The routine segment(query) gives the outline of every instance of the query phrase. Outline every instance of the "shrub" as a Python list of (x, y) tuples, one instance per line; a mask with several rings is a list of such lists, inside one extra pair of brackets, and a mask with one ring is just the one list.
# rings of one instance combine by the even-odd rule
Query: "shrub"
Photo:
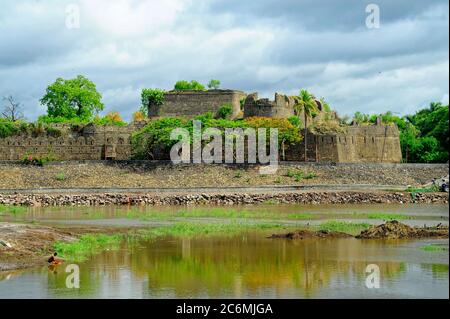
[(0, 119), (0, 137), (3, 138), (11, 136), (17, 134), (19, 131), (18, 127), (16, 122), (14, 122), (4, 119)]
[(179, 91), (188, 90), (194, 90), (201, 91), (205, 90), (205, 88), (202, 84), (197, 81), (193, 80), (190, 82), (189, 82), (185, 80), (180, 80), (182, 81), (177, 81), (175, 85), (174, 84), (174, 89)]
[(55, 160), (54, 156), (50, 155), (48, 155), (40, 157), (30, 155), (26, 155), (21, 159), (22, 164), (29, 165), (43, 166), (47, 163), (51, 161)]
[(218, 117), (222, 119), (229, 119), (233, 112), (232, 106), (230, 104), (226, 104), (222, 106), (221, 106), (218, 111), (217, 114)]
[(58, 172), (55, 176), (56, 180), (60, 181), (64, 181), (66, 178), (65, 174), (63, 173), (65, 172), (60, 172), (59, 174)]
[(140, 111), (144, 113), (143, 108), (145, 109), (146, 108), (150, 105), (162, 105), (164, 101), (165, 91), (160, 89), (142, 89), (141, 94), (141, 99), (142, 107)]
[[(152, 148), (156, 146), (165, 150), (169, 150), (177, 141), (170, 139), (170, 134), (174, 128), (186, 128), (192, 135), (192, 128), (193, 120), (198, 120), (202, 122), (202, 130), (212, 127), (220, 130), (224, 134), (226, 128), (268, 128), (277, 128), (279, 132), (279, 145), (291, 144), (302, 140), (298, 128), (293, 126), (288, 120), (284, 119), (261, 118), (255, 117), (242, 120), (232, 120), (220, 118), (214, 118), (213, 113), (209, 112), (198, 116), (192, 120), (176, 118), (163, 118), (152, 121), (139, 131), (134, 133), (132, 137), (133, 157), (136, 159), (145, 159), (152, 158)], [(267, 129), (267, 136), (271, 133)], [(268, 144), (270, 139), (266, 138)]]
[(133, 113), (133, 121), (136, 122), (144, 121), (147, 117), (142, 113), (144, 112), (138, 111)]

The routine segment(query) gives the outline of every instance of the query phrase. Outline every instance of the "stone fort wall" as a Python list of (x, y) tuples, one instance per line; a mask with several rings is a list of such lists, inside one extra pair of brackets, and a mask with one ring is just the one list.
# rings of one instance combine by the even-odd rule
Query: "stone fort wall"
[(150, 118), (161, 117), (191, 117), (209, 112), (216, 114), (220, 107), (227, 105), (231, 105), (233, 112), (231, 117), (236, 118), (241, 111), (241, 101), (247, 96), (244, 92), (235, 90), (209, 90), (207, 91), (174, 91), (166, 92), (165, 95), (163, 104), (159, 106), (153, 105), (149, 105), (148, 112)]
[[(14, 136), (0, 139), (0, 160), (21, 160), (25, 155), (42, 156), (52, 155), (56, 160), (103, 160), (107, 159), (124, 160), (132, 159), (132, 153), (131, 136), (132, 132), (140, 128), (140, 125), (130, 125), (121, 127), (115, 126), (98, 126), (88, 125), (78, 132), (70, 132), (69, 128), (60, 127), (64, 132), (61, 137), (52, 137), (45, 135), (35, 137), (27, 136)], [(369, 126), (353, 126), (348, 128), (346, 133), (315, 134), (310, 132), (307, 136), (307, 162), (365, 163), (400, 163), (402, 159), (398, 128), (394, 125), (371, 125)], [(304, 141), (293, 145), (287, 145), (284, 150), (280, 149), (280, 159), (288, 161), (304, 161)], [(152, 160), (170, 160), (169, 150), (161, 150), (156, 147), (152, 152)]]
[(131, 145), (131, 133), (138, 128), (134, 125), (130, 125), (122, 127), (116, 126), (101, 126), (87, 125), (80, 131), (73, 131), (68, 125), (54, 125), (54, 127), (60, 129), (63, 134), (59, 137), (53, 137), (43, 134), (36, 136), (21, 135), (4, 138), (0, 138), (0, 160), (21, 160), (24, 156), (29, 155), (40, 157), (49, 155), (53, 157), (57, 160), (99, 160), (110, 159), (123, 160), (130, 159), (132, 150)]

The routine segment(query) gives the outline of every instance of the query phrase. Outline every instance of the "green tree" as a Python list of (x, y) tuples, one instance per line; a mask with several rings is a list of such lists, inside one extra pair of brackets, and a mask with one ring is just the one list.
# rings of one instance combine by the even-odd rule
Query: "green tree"
[(307, 132), (308, 118), (311, 118), (314, 114), (318, 112), (317, 104), (312, 94), (303, 88), (300, 92), (299, 96), (294, 97), (295, 101), (294, 109), (296, 110), (297, 114), (301, 114), (303, 111), (305, 128), (304, 153), (304, 158), (306, 163), (307, 159)]
[(211, 79), (208, 83), (207, 85), (209, 89), (218, 89), (220, 86), (221, 82), (219, 80)]
[(82, 120), (88, 120), (92, 119), (94, 112), (98, 112), (104, 109), (103, 103), (101, 102), (102, 96), (96, 89), (96, 85), (87, 78), (79, 74), (75, 79), (68, 79), (59, 78), (53, 83), (47, 87), (46, 94), (42, 97), (40, 101), (42, 105), (47, 106), (47, 112), (49, 117), (59, 117), (67, 119), (71, 119), (78, 118)]

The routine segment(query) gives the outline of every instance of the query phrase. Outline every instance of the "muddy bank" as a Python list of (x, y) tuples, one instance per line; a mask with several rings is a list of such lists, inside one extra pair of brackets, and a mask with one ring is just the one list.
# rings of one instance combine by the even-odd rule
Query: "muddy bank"
[(267, 238), (303, 239), (314, 238), (345, 238), (354, 237), (358, 239), (410, 239), (431, 238), (440, 239), (449, 237), (449, 228), (440, 224), (434, 227), (411, 227), (395, 220), (393, 221), (389, 221), (383, 224), (375, 226), (372, 226), (366, 230), (363, 230), (357, 237), (343, 232), (320, 230), (316, 231), (306, 230), (300, 230), (283, 234), (273, 234)]
[(206, 205), (263, 204), (261, 203), (298, 204), (371, 204), (375, 203), (398, 204), (414, 203), (429, 204), (447, 204), (449, 198), (447, 193), (418, 193), (412, 194), (407, 192), (357, 191), (296, 191), (298, 192), (275, 193), (257, 193), (197, 194), (186, 195), (176, 194), (165, 194), (161, 195), (149, 194), (102, 193), (94, 194), (54, 194), (50, 195), (42, 194), (0, 194), (0, 204), (9, 205), (40, 206), (88, 206), (111, 205)]
[(119, 230), (110, 228), (82, 227), (50, 227), (38, 225), (22, 224), (4, 223), (0, 222), (0, 271), (25, 268), (47, 264), (46, 260), (53, 252), (53, 244), (57, 241), (61, 241), (68, 242), (76, 240), (80, 235), (88, 233), (103, 233), (112, 234)]
[(438, 225), (435, 227), (411, 227), (397, 221), (390, 221), (383, 224), (377, 226), (373, 226), (368, 229), (361, 232), (356, 238), (363, 239), (397, 239), (430, 238), (448, 238), (449, 234), (449, 230), (448, 226)]
[(343, 232), (331, 231), (321, 230), (317, 231), (303, 230), (299, 230), (294, 232), (290, 232), (286, 234), (274, 234), (268, 237), (269, 238), (274, 238), (297, 239), (320, 238), (345, 238), (354, 237), (349, 234)]

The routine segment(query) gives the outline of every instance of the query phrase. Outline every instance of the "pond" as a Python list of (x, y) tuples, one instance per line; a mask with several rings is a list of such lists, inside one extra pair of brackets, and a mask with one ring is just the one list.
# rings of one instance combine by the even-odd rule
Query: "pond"
[[(267, 238), (271, 231), (244, 231), (237, 234), (223, 234), (191, 236), (165, 236), (156, 239), (122, 243), (118, 249), (104, 251), (78, 263), (80, 278), (80, 288), (67, 288), (66, 263), (50, 270), (45, 265), (34, 269), (0, 272), (0, 298), (449, 298), (449, 269), (448, 240), (433, 239), (415, 240), (361, 240), (350, 238), (292, 240)], [(112, 224), (117, 220), (139, 226), (153, 227), (153, 223), (171, 223), (174, 218), (199, 222), (205, 220), (217, 222), (225, 222), (232, 218), (257, 220), (253, 214), (259, 212), (262, 218), (288, 224), (311, 222), (319, 222), (328, 218), (356, 221), (380, 222), (375, 218), (393, 214), (406, 217), (402, 222), (422, 224), (448, 223), (448, 205), (411, 206), (393, 205), (377, 205), (323, 206), (267, 205), (235, 208), (181, 207), (127, 209), (115, 207), (95, 208), (53, 208), (28, 210), (14, 216), (3, 216), (2, 220), (9, 219), (47, 223)], [(371, 272), (366, 272), (368, 265), (376, 265), (380, 273), (379, 288), (368, 288), (365, 281)], [(441, 248), (433, 252), (422, 248), (431, 245)]]

